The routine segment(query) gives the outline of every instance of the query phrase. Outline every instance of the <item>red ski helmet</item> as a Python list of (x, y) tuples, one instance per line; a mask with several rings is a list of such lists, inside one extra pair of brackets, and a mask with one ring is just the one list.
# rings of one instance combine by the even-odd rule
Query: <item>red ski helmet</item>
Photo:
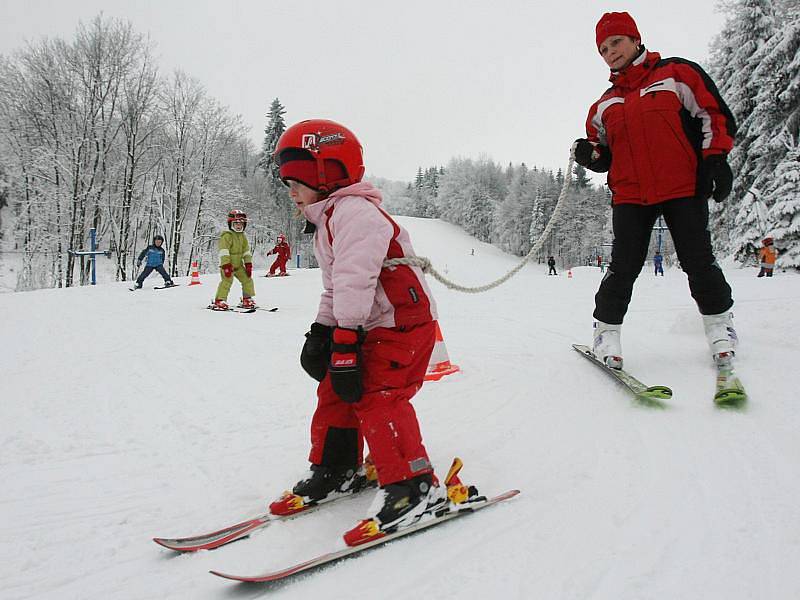
[(764, 246), (768, 246), (773, 245), (774, 240), (773, 239), (772, 237), (767, 237), (763, 239), (762, 242)]
[(286, 183), (290, 180), (295, 180), (317, 191), (326, 193), (361, 181), (365, 171), (362, 146), (352, 131), (340, 124), (333, 121), (322, 119), (313, 119), (300, 122), (288, 128), (279, 139), (273, 155), (278, 166), (281, 180)]
[(227, 222), (229, 229), (232, 229), (232, 224), (235, 222), (241, 222), (246, 229), (247, 223), (247, 217), (244, 211), (233, 209), (228, 213)]

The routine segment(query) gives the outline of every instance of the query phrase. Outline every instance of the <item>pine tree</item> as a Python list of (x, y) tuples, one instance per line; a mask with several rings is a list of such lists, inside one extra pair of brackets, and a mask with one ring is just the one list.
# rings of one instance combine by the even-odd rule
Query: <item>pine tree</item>
[(728, 159), (736, 176), (731, 199), (722, 205), (716, 205), (713, 210), (716, 214), (714, 234), (725, 246), (730, 246), (730, 234), (733, 230), (739, 202), (745, 195), (754, 182), (753, 163), (750, 159), (750, 147), (756, 136), (753, 116), (759, 87), (758, 82), (753, 76), (758, 64), (756, 57), (776, 29), (774, 0), (736, 0), (730, 6), (731, 16), (713, 45), (711, 72), (719, 87), (720, 92), (734, 115), (738, 126), (735, 145)]
[(769, 192), (775, 203), (769, 211), (769, 220), (772, 225), (771, 234), (780, 253), (778, 261), (781, 266), (788, 267), (800, 268), (800, 146), (794, 146), (786, 155), (776, 169), (774, 186)]
[(286, 112), (285, 108), (276, 97), (271, 103), (268, 115), (268, 122), (264, 132), (265, 134), (262, 149), (262, 154), (259, 165), (263, 170), (269, 181), (273, 184), (277, 184), (279, 180), (278, 169), (273, 157), (273, 153), (280, 137), (286, 129), (286, 125), (283, 116)]

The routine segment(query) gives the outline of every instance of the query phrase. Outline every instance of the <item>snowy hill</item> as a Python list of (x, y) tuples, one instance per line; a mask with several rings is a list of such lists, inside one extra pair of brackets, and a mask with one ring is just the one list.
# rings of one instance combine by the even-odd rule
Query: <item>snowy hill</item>
[[(789, 377), (798, 363), (800, 277), (779, 273), (771, 280), (755, 278), (755, 269), (726, 269), (736, 297), (735, 316), (740, 339), (739, 372), (752, 398), (746, 412), (721, 411), (712, 406), (713, 376), (698, 315), (682, 272), (673, 268), (658, 280), (646, 271), (639, 280), (622, 336), (628, 368), (648, 383), (670, 385), (676, 394), (665, 412), (635, 407), (619, 387), (570, 349), (570, 342), (589, 342), (594, 293), (602, 273), (590, 267), (574, 268), (572, 276), (546, 277), (544, 266), (530, 265), (507, 284), (485, 294), (453, 293), (431, 280), (450, 357), (463, 372), (425, 386), (415, 400), (427, 448), (441, 474), (455, 454), (464, 459), (463, 478), (490, 494), (518, 487), (523, 493), (508, 503), (271, 588), (235, 585), (207, 574), (209, 569), (248, 574), (279, 567), (337, 546), (340, 534), (364, 514), (371, 497), (355, 498), (294, 521), (278, 523), (246, 540), (216, 551), (177, 556), (153, 544), (151, 537), (198, 534), (257, 513), (305, 470), (315, 386), (297, 364), (304, 333), (314, 317), (320, 286), (319, 271), (292, 271), (292, 277), (256, 280), (260, 305), (281, 307), (278, 313), (222, 314), (205, 310), (219, 277), (206, 275), (201, 285), (154, 292), (155, 274), (141, 292), (129, 293), (125, 284), (0, 295), (2, 387), (0, 446), (0, 597), (5, 598), (176, 598), (385, 598), (704, 599), (788, 599), (800, 597), (800, 440), (800, 405)], [(418, 251), (460, 284), (482, 284), (501, 276), (518, 261), (440, 221), (403, 218)]]

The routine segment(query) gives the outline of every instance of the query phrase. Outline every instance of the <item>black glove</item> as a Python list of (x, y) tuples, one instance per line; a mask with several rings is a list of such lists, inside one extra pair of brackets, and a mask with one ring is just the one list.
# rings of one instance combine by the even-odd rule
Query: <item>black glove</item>
[(332, 350), (329, 367), (331, 382), (334, 392), (344, 401), (350, 403), (358, 402), (361, 398), (363, 393), (361, 366), (361, 346), (366, 336), (366, 332), (361, 328), (357, 330), (337, 327), (333, 330), (331, 349)]
[(705, 200), (712, 196), (716, 202), (722, 202), (730, 193), (732, 189), (733, 175), (725, 154), (714, 154), (705, 158), (701, 164), (698, 175), (697, 188), (697, 195), (700, 199)]
[(313, 378), (318, 381), (322, 381), (326, 374), (330, 357), (330, 344), (333, 327), (314, 322), (311, 326), (309, 331), (305, 334), (306, 340), (303, 346), (300, 357), (300, 362), (303, 369)]
[(611, 155), (609, 149), (605, 146), (599, 144), (595, 144), (584, 138), (575, 140), (575, 161), (582, 166), (596, 172), (605, 172), (609, 170), (611, 162)]
[(577, 139), (575, 142), (575, 160), (580, 166), (587, 167), (593, 162), (592, 155), (595, 150), (595, 146), (586, 139)]

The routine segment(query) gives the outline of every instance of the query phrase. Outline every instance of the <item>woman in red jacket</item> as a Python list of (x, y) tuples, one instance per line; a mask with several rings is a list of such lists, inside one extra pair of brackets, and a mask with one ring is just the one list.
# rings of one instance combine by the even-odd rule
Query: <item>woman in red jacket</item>
[(732, 360), (735, 338), (730, 311), (733, 303), (730, 288), (714, 256), (708, 226), (708, 198), (723, 201), (731, 191), (733, 177), (726, 158), (733, 145), (737, 124), (710, 77), (696, 64), (680, 58), (661, 58), (659, 53), (645, 50), (635, 21), (625, 12), (604, 14), (595, 27), (597, 50), (611, 70), (611, 87), (591, 106), (586, 124), (587, 138), (576, 140), (575, 157), (579, 164), (596, 172), (609, 172), (608, 185), (612, 192), (612, 218), (614, 238), (611, 262), (595, 297), (594, 352), (612, 368), (623, 368), (620, 332), (635, 282), (647, 257), (651, 232), (657, 218), (662, 215), (669, 227), (682, 268), (687, 275), (691, 293), (700, 311), (713, 358), (720, 365)]

